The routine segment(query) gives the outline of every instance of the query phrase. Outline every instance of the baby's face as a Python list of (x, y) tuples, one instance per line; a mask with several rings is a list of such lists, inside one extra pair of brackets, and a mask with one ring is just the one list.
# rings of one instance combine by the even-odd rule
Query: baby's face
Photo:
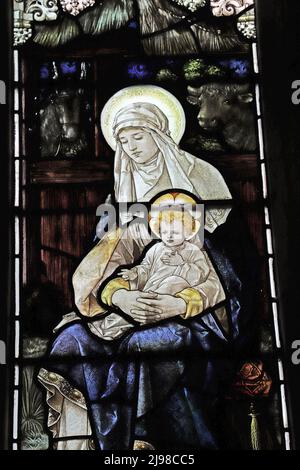
[(160, 233), (161, 239), (165, 245), (171, 247), (175, 247), (181, 245), (185, 241), (186, 237), (183, 222), (179, 220), (175, 220), (171, 222), (166, 221), (162, 220), (160, 226)]

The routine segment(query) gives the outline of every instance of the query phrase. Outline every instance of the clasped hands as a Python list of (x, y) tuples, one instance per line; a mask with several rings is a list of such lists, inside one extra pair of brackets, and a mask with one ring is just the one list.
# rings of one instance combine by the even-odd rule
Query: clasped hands
[[(159, 294), (152, 291), (146, 292), (135, 290), (119, 289), (112, 295), (112, 303), (119, 308), (125, 313), (129, 315), (136, 321), (142, 324), (150, 324), (165, 319), (182, 314), (186, 313), (186, 304), (183, 299), (167, 294)], [(178, 266), (184, 263), (183, 257), (176, 251), (163, 253), (161, 260), (164, 264), (171, 266)], [(130, 269), (122, 269), (119, 274), (125, 281), (135, 281), (138, 277), (138, 270), (136, 266)]]
[(136, 321), (143, 325), (148, 324), (155, 323), (162, 320), (186, 313), (186, 304), (183, 299), (167, 294), (160, 294), (153, 292), (144, 292), (136, 290), (119, 289), (112, 295), (112, 303), (117, 307), (130, 316)]

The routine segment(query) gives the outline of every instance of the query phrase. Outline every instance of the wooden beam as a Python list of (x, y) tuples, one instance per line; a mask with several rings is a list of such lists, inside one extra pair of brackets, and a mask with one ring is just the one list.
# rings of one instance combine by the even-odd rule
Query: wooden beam
[(202, 158), (209, 163), (219, 170), (226, 180), (233, 181), (252, 180), (256, 179), (260, 175), (259, 160), (256, 154), (251, 154), (239, 155), (237, 154), (228, 154), (226, 155), (222, 155), (206, 157)]
[(89, 183), (110, 181), (112, 177), (112, 165), (105, 162), (95, 161), (69, 161), (66, 160), (62, 161), (42, 161), (31, 164), (30, 171), (30, 182), (33, 184), (62, 184)]

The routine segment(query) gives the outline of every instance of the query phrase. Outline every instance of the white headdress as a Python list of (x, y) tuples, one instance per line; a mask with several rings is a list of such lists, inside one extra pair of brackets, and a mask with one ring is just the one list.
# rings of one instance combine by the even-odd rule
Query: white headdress
[[(109, 144), (116, 149), (115, 158), (115, 197), (118, 202), (147, 202), (157, 194), (163, 191), (174, 189), (189, 191), (203, 201), (228, 200), (232, 199), (230, 192), (222, 176), (217, 169), (208, 163), (180, 149), (175, 141), (179, 141), (185, 126), (185, 118), (183, 108), (179, 102), (172, 94), (160, 87), (146, 85), (125, 88), (114, 95), (104, 107), (101, 118), (103, 133)], [(124, 151), (118, 138), (120, 131), (127, 128), (139, 128), (151, 134), (158, 148), (157, 154), (149, 163), (139, 164), (133, 161)], [(211, 232), (219, 225), (225, 222), (230, 211), (230, 207), (222, 207), (216, 203), (215, 208), (211, 205), (206, 208), (205, 228)], [(112, 114), (114, 109), (113, 120)]]
[[(157, 190), (156, 194), (164, 190), (181, 189), (188, 191), (204, 201), (223, 200), (231, 199), (231, 194), (221, 174), (211, 165), (180, 149), (170, 135), (167, 118), (161, 110), (153, 104), (140, 102), (128, 105), (120, 110), (116, 115), (113, 127), (114, 134), (117, 144), (115, 158), (115, 197), (118, 202), (136, 202), (139, 192), (138, 202), (148, 201), (153, 195), (153, 185)], [(157, 145), (159, 151), (155, 159), (148, 164), (136, 164), (124, 151), (118, 137), (120, 130), (133, 127), (141, 128), (151, 134)], [(211, 232), (219, 225), (225, 222), (230, 210), (227, 206), (226, 207), (208, 208), (206, 212), (206, 220), (205, 227)], [(162, 187), (159, 180), (166, 171), (169, 179), (169, 187)], [(140, 184), (143, 189), (142, 194), (135, 186), (134, 173), (138, 173)], [(152, 195), (147, 197), (147, 192)]]

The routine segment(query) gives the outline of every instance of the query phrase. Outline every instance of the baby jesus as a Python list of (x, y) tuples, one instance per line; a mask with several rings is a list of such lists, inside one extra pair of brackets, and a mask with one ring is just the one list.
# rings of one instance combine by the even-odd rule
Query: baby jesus
[(174, 295), (183, 290), (200, 284), (206, 280), (210, 271), (210, 267), (204, 254), (199, 247), (189, 241), (195, 234), (195, 227), (196, 221), (189, 212), (177, 210), (166, 210), (159, 213), (158, 218), (150, 220), (150, 225), (153, 231), (160, 237), (161, 241), (152, 246), (147, 252), (142, 262), (138, 265), (130, 269), (122, 269), (120, 275), (124, 280), (129, 281), (130, 289)]
[[(152, 294), (173, 296), (183, 299), (187, 306), (185, 314), (180, 314), (182, 318), (188, 319), (223, 301), (225, 297), (224, 291), (218, 276), (205, 250), (201, 248), (200, 241), (196, 236), (201, 226), (200, 221), (188, 210), (184, 208), (181, 202), (176, 204), (175, 198), (171, 193), (158, 198), (152, 206), (156, 210), (151, 210), (149, 224), (153, 234), (161, 240), (153, 244), (146, 252), (141, 263), (130, 268), (120, 270), (117, 275), (123, 279), (114, 276), (99, 292), (102, 303), (113, 307), (113, 297), (115, 292), (124, 289), (139, 292), (148, 292)], [(136, 321), (135, 314), (132, 315), (133, 323), (128, 317), (116, 312), (112, 312), (97, 323), (97, 329), (92, 330), (100, 337), (109, 340), (116, 339), (133, 327)], [(183, 199), (179, 193), (177, 199)], [(188, 200), (189, 205), (195, 202)], [(147, 324), (146, 320), (141, 324)]]

